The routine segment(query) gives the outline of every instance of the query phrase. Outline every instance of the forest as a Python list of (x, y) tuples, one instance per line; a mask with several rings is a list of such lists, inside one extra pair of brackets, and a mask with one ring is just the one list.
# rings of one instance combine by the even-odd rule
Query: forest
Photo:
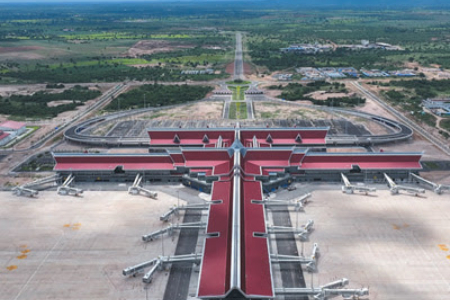
[(156, 84), (143, 85), (125, 93), (114, 99), (106, 108), (106, 110), (119, 110), (140, 108), (149, 107), (155, 107), (178, 104), (185, 103), (192, 101), (204, 99), (207, 94), (213, 90), (213, 88), (209, 86), (184, 85), (164, 85), (154, 83)]
[[(72, 88), (59, 93), (49, 93), (42, 91), (36, 93), (32, 95), (13, 95), (7, 98), (0, 97), (0, 114), (5, 114), (18, 117), (33, 118), (49, 118), (56, 117), (59, 113), (75, 109), (78, 106), (89, 100), (94, 99), (101, 95), (101, 92), (97, 90), (89, 90), (87, 87), (75, 86)], [(62, 104), (48, 106), (48, 104), (54, 101), (64, 101)]]

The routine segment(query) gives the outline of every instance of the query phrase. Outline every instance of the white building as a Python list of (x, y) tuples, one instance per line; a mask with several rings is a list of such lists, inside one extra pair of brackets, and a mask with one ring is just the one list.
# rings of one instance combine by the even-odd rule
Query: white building
[(3, 146), (10, 142), (12, 138), (10, 134), (0, 130), (0, 146)]
[(13, 138), (22, 134), (26, 131), (26, 125), (25, 123), (8, 120), (0, 124), (0, 131), (2, 131), (7, 133)]

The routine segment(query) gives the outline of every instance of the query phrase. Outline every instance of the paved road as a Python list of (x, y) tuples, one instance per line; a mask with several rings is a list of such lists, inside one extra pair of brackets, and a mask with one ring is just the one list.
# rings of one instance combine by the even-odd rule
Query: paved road
[[(279, 265), (282, 279), (283, 287), (288, 288), (293, 288), (306, 287), (303, 271), (299, 263), (283, 263)], [(299, 256), (299, 255), (294, 234), (284, 234), (276, 236), (277, 250), (278, 254), (291, 255)], [(272, 211), (273, 222), (275, 226), (292, 226), (291, 224), (290, 215), (287, 206), (278, 208)], [(300, 297), (297, 296), (293, 297), (285, 296), (285, 300), (308, 300), (308, 296)]]
[(395, 109), (391, 106), (386, 103), (376, 95), (364, 88), (361, 84), (357, 82), (351, 83), (360, 91), (366, 96), (380, 104), (384, 108), (395, 116), (400, 120), (412, 128), (417, 132), (418, 132), (438, 148), (446, 154), (450, 156), (450, 150), (449, 146), (444, 143), (437, 138), (430, 134), (424, 129), (418, 125), (414, 122), (407, 118), (400, 112)]
[(254, 119), (253, 103), (249, 98), (248, 100), (246, 96), (247, 115), (247, 119)]
[(235, 58), (234, 75), (234, 79), (239, 79), (243, 80), (245, 79), (244, 75), (243, 60), (242, 39), (242, 35), (239, 31), (236, 34), (236, 41)]
[[(176, 264), (171, 267), (169, 278), (163, 298), (165, 300), (185, 300), (188, 298), (189, 286), (193, 264)], [(180, 233), (175, 253), (175, 255), (178, 255), (195, 253), (198, 237), (198, 229), (182, 229)], [(183, 220), (184, 223), (193, 222), (199, 222), (201, 218), (201, 212), (187, 210)]]

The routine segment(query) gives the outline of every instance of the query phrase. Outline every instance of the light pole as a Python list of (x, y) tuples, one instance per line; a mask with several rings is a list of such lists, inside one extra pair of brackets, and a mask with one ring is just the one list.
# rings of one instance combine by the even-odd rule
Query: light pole
[(146, 95), (144, 92), (144, 110), (146, 107)]

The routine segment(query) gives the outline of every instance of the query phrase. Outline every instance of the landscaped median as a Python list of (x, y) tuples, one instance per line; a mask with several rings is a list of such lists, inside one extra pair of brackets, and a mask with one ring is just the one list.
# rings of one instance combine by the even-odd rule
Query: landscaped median
[(229, 115), (229, 119), (247, 119), (247, 107), (246, 102), (242, 101), (240, 102), (231, 102), (230, 105)]

